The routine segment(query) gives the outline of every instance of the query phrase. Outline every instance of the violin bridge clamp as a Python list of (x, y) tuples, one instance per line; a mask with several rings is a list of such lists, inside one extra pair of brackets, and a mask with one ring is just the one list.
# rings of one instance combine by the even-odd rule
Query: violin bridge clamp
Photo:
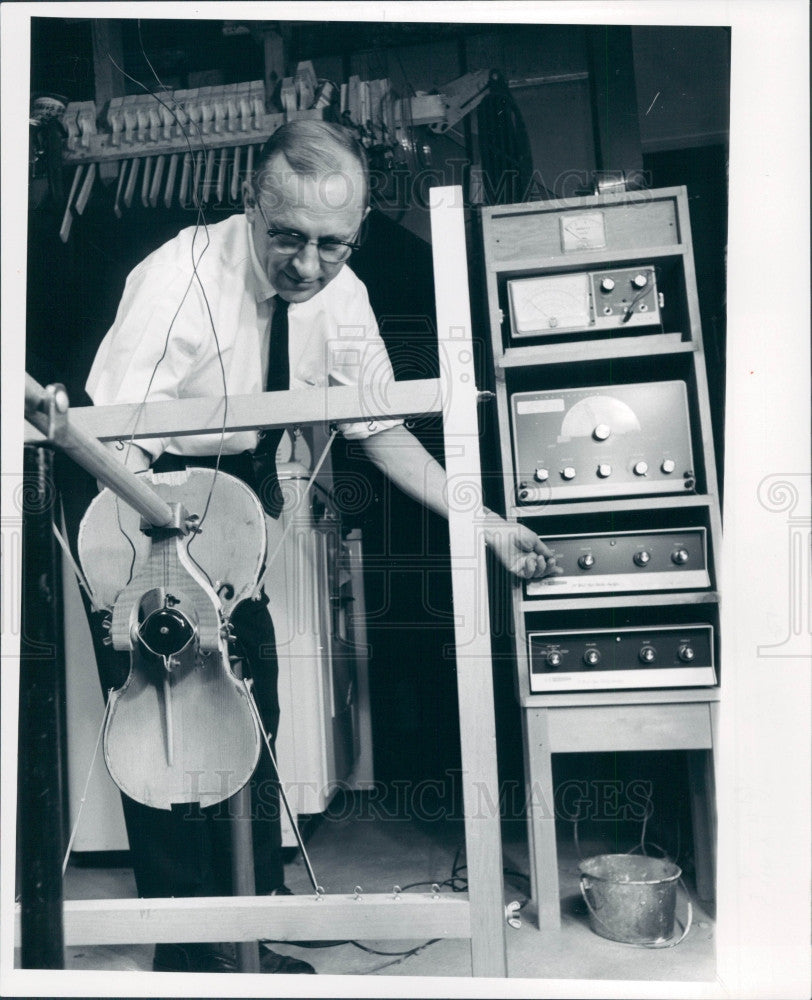
[(152, 537), (165, 537), (175, 535), (185, 535), (192, 531), (200, 530), (190, 526), (189, 522), (197, 519), (197, 515), (190, 515), (181, 502), (169, 502), (169, 506), (172, 512), (172, 519), (168, 524), (158, 527), (149, 523), (142, 517), (139, 529), (145, 534)]

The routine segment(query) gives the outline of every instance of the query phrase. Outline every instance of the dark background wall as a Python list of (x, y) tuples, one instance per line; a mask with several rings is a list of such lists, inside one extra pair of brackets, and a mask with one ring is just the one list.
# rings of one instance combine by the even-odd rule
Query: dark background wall
[[(594, 64), (595, 30), (581, 26), (402, 24), (290, 22), (278, 24), (292, 68), (300, 59), (312, 59), (318, 75), (340, 82), (355, 72), (368, 79), (389, 77), (399, 93), (432, 92), (467, 71), (490, 67), (501, 73), (525, 128), (535, 182), (532, 197), (585, 193), (602, 156), (596, 118)], [(368, 595), (376, 777), (383, 781), (441, 779), (459, 766), (455, 665), (447, 650), (453, 641), (446, 525), (389, 487), (353, 449), (342, 445), (335, 459), (339, 469), (362, 470), (372, 478), (374, 501), (354, 519), (362, 527), (369, 564), (386, 565), (385, 582), (370, 572)], [(719, 462), (724, 416), (725, 272), (729, 34), (724, 28), (635, 28), (628, 33), (629, 45), (612, 65), (634, 82), (640, 160), (649, 188), (685, 184), (688, 190)], [(195, 220), (189, 211), (144, 208), (137, 199), (120, 220), (112, 213), (114, 186), (96, 185), (85, 215), (75, 219), (69, 243), (63, 245), (57, 234), (63, 211), (40, 183), (32, 185), (28, 254), (27, 368), (40, 382), (64, 381), (74, 404), (84, 404), (83, 384), (97, 347), (113, 318), (127, 273), (143, 256)], [(426, 208), (415, 197), (406, 204), (373, 212), (367, 245), (353, 259), (352, 267), (367, 284), (398, 378), (421, 378), (436, 375), (433, 283)], [(126, 72), (154, 87), (145, 52), (168, 88), (262, 78), (263, 50), (255, 33), (224, 33), (222, 21), (123, 21), (121, 61)], [(93, 23), (86, 19), (33, 19), (31, 92), (55, 91), (73, 100), (94, 99)], [(682, 760), (664, 754), (653, 764), (638, 754), (558, 758), (556, 780), (607, 780), (652, 773), (669, 804), (660, 811), (684, 812)], [(505, 782), (521, 782), (520, 718), (514, 697), (509, 637), (496, 637), (494, 643), (500, 770)], [(470, 157), (485, 140), (488, 120), (474, 113), (462, 122), (452, 139), (422, 133), (437, 183), (468, 182)], [(491, 383), (475, 212), (471, 212), (469, 238), (471, 295), (480, 387)], [(429, 449), (442, 458), (440, 429), (435, 421), (421, 421), (413, 428)], [(77, 510), (93, 488), (74, 471), (68, 488)], [(492, 422), (483, 414), (483, 453), (487, 465), (495, 456)], [(236, 209), (214, 207), (206, 217), (213, 223)], [(606, 835), (627, 836), (615, 823)]]

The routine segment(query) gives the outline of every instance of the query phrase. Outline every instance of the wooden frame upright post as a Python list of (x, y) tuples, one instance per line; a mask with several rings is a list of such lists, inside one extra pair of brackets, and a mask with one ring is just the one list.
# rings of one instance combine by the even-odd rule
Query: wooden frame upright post
[(492, 670), (484, 535), (475, 529), (482, 507), (477, 410), (478, 393), (474, 376), (462, 189), (457, 186), (430, 189), (430, 197), (438, 346), (442, 371), (445, 461), (448, 490), (450, 551), (455, 628), (463, 791), (474, 975), (507, 976), (500, 816)]

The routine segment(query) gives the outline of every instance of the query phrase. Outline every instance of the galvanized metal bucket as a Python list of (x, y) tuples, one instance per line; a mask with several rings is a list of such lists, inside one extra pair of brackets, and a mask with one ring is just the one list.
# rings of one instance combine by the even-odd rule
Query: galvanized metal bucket
[(677, 865), (666, 859), (630, 854), (605, 854), (586, 859), (579, 865), (581, 873), (580, 888), (588, 909), (591, 929), (597, 934), (614, 941), (646, 947), (667, 947), (682, 941), (690, 926), (690, 901), (688, 920), (680, 938), (673, 941), (677, 890), (682, 873)]

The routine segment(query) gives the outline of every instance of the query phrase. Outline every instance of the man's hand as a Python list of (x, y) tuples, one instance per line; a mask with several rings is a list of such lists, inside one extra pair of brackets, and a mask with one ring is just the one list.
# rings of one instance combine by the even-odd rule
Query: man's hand
[(485, 535), (487, 544), (508, 571), (521, 579), (538, 579), (548, 576), (561, 574), (563, 570), (556, 565), (554, 555), (544, 542), (534, 532), (524, 525), (504, 521), (498, 514), (488, 511), (485, 520)]

